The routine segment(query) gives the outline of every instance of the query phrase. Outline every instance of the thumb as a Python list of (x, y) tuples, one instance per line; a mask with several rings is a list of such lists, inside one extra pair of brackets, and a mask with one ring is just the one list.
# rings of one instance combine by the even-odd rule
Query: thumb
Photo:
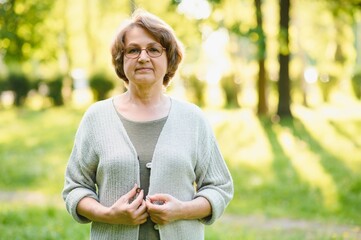
[(126, 199), (130, 202), (131, 202), (136, 198), (137, 194), (139, 194), (141, 190), (140, 187), (139, 189), (137, 184), (135, 184), (133, 188), (123, 196)]

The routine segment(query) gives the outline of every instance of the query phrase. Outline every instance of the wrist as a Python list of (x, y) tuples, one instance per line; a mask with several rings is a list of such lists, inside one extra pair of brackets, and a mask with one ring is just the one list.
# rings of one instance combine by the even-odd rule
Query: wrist
[(100, 217), (101, 215), (102, 217), (102, 222), (110, 224), (117, 224), (114, 219), (115, 219), (115, 210), (111, 207), (104, 207), (101, 211)]
[(180, 218), (184, 220), (191, 220), (192, 218), (192, 213), (193, 209), (192, 206), (192, 202), (190, 201), (186, 201), (188, 202), (183, 202), (182, 201), (181, 206), (180, 210), (181, 208), (180, 214), (181, 214)]
[(183, 219), (186, 220), (202, 219), (211, 215), (211, 206), (207, 199), (203, 197), (199, 197), (192, 200), (193, 201), (184, 202), (182, 203), (183, 215)]

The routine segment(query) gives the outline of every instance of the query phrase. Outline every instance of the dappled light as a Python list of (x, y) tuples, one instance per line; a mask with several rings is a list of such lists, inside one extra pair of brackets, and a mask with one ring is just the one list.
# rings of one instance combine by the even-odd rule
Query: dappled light
[(243, 111), (236, 113), (228, 113), (226, 112), (222, 114), (223, 121), (216, 126), (216, 131), (219, 132), (218, 138), (221, 148), (225, 155), (224, 157), (227, 159), (229, 164), (235, 168), (241, 168), (245, 167), (257, 172), (260, 178), (257, 180), (251, 180), (251, 184), (259, 185), (272, 178), (274, 174), (272, 170), (272, 162), (274, 158), (271, 148), (266, 135), (257, 117), (250, 111)]
[(339, 206), (339, 197), (337, 187), (334, 180), (331, 175), (324, 169), (320, 161), (320, 157), (309, 148), (307, 143), (301, 139), (296, 138), (292, 133), (290, 129), (278, 125), (273, 127), (277, 133), (279, 142), (282, 146), (285, 153), (288, 157), (293, 167), (300, 177), (302, 181), (306, 182), (308, 184), (313, 188), (319, 190), (322, 194), (323, 199), (323, 203), (326, 208), (330, 210), (337, 210)]
[[(351, 172), (361, 173), (361, 149), (353, 144), (348, 138), (338, 133), (332, 125), (330, 124), (329, 119), (322, 114), (322, 112), (309, 110), (303, 107), (296, 107), (295, 110), (296, 116), (303, 122), (310, 133), (320, 144), (323, 147), (331, 154), (337, 157), (342, 163), (346, 165)], [(339, 110), (341, 115), (342, 117), (342, 110)]]

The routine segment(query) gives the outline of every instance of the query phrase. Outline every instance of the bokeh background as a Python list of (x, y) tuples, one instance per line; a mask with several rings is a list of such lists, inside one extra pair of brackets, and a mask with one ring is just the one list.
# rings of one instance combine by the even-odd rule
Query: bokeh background
[(172, 26), (186, 50), (185, 58), (167, 91), (171, 96), (193, 102), (203, 109), (214, 129), (221, 150), (233, 176), (235, 187), (235, 196), (221, 219), (212, 226), (206, 226), (206, 239), (361, 239), (361, 0), (139, 0), (77, 0), (0, 0), (0, 239), (89, 239), (89, 225), (79, 225), (67, 214), (61, 198), (64, 171), (73, 143), (74, 135), (82, 115), (90, 104), (126, 91), (121, 80), (117, 78), (111, 63), (110, 45), (119, 26), (138, 6), (159, 16)]

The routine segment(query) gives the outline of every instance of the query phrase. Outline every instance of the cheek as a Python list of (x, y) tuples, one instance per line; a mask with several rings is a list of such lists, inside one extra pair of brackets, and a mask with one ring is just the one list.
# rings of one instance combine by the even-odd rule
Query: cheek
[(125, 74), (125, 75), (129, 75), (128, 74), (130, 71), (133, 65), (133, 64), (130, 63), (130, 61), (124, 61), (123, 66), (123, 70)]
[(163, 60), (163, 64), (162, 68), (163, 68), (166, 74), (168, 71), (168, 62), (166, 57), (164, 61)]

